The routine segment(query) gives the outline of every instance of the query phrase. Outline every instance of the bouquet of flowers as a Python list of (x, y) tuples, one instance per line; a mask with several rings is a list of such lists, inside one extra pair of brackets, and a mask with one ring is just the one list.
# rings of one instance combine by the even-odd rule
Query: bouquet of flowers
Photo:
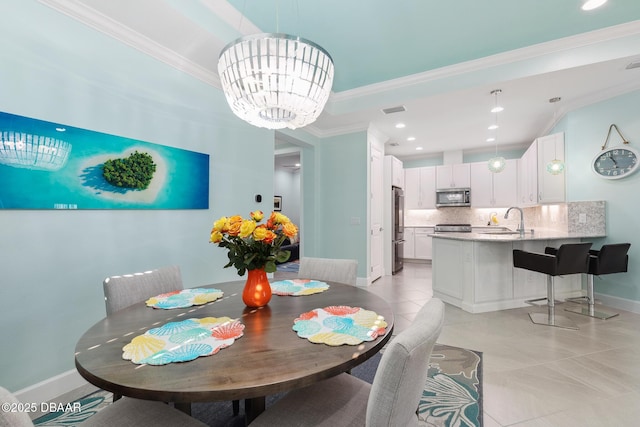
[(297, 226), (291, 222), (289, 218), (279, 212), (273, 212), (265, 224), (260, 224), (264, 217), (263, 212), (258, 210), (250, 213), (250, 219), (245, 219), (238, 215), (229, 217), (222, 217), (214, 222), (210, 237), (210, 243), (215, 243), (220, 247), (227, 248), (229, 261), (224, 267), (234, 266), (240, 276), (244, 275), (245, 271), (264, 268), (267, 273), (276, 272), (276, 262), (284, 262), (289, 259), (290, 251), (285, 251), (280, 249), (285, 238), (294, 238), (298, 232)]

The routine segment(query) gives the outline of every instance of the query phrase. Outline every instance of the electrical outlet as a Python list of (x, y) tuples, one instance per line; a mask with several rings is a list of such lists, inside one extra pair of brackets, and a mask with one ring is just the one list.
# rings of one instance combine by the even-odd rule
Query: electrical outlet
[(585, 213), (580, 213), (579, 216), (579, 220), (578, 222), (582, 224), (586, 224), (587, 220), (587, 217)]

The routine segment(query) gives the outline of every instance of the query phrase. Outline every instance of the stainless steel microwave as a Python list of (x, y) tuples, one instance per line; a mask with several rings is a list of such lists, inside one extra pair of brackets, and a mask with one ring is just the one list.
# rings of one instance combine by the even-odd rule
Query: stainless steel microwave
[(470, 192), (470, 188), (451, 188), (447, 189), (436, 189), (436, 207), (448, 207), (469, 206), (471, 205)]

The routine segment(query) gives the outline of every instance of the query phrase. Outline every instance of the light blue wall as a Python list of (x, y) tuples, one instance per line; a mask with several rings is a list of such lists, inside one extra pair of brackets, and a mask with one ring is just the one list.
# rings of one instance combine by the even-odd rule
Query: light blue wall
[(313, 257), (340, 258), (356, 259), (358, 263), (358, 277), (367, 277), (368, 258), (367, 237), (367, 223), (368, 165), (367, 132), (362, 132), (320, 139), (313, 136), (302, 130), (291, 131), (285, 130), (284, 133), (300, 142), (302, 167), (301, 185), (302, 189), (302, 212), (301, 225), (302, 255)]
[[(180, 265), (186, 287), (237, 279), (235, 269), (223, 269), (227, 252), (208, 243), (212, 221), (223, 215), (246, 214), (255, 209), (270, 211), (272, 206), (274, 134), (245, 124), (231, 114), (222, 95), (218, 90), (164, 64), (125, 46), (34, 1), (2, 2), (0, 14), (7, 17), (0, 28), (0, 110), (7, 112), (210, 154), (210, 209), (165, 211), (129, 210), (82, 211), (38, 211), (0, 210), (0, 320), (3, 344), (0, 353), (0, 385), (16, 391), (72, 369), (75, 344), (83, 332), (105, 315), (102, 281), (108, 275), (129, 273), (172, 264)], [(265, 202), (259, 204), (254, 202), (254, 194), (263, 194)]]
[[(640, 302), (640, 275), (638, 271), (640, 264), (640, 229), (638, 217), (640, 210), (640, 172), (620, 180), (608, 180), (597, 177), (590, 169), (591, 161), (600, 150), (605, 141), (609, 126), (615, 123), (622, 133), (636, 150), (640, 150), (640, 90), (571, 112), (554, 131), (565, 131), (566, 155), (567, 201), (606, 200), (607, 235), (605, 239), (594, 240), (593, 248), (599, 248), (602, 244), (627, 242), (631, 243), (629, 255), (629, 273), (602, 276), (594, 281), (596, 292)], [(608, 145), (620, 145), (622, 142), (614, 130)]]
[(316, 147), (316, 161), (317, 173), (315, 185), (318, 196), (316, 204), (317, 211), (315, 232), (318, 240), (317, 257), (358, 259), (358, 277), (367, 277), (368, 253), (366, 241), (367, 233), (367, 197), (368, 193), (367, 170), (367, 132), (361, 132), (352, 134), (323, 139)]

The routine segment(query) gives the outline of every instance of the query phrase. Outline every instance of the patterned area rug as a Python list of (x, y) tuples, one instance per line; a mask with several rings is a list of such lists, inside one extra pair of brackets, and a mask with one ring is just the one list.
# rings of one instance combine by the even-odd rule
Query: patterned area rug
[(418, 408), (418, 414), (421, 425), (430, 427), (435, 426), (477, 427), (483, 426), (482, 395), (482, 353), (461, 348), (441, 345), (435, 345), (430, 361), (430, 365), (423, 395)]
[(278, 264), (277, 267), (277, 271), (284, 272), (293, 272), (298, 273), (299, 269), (299, 260), (295, 260), (297, 261), (287, 262), (282, 264)]
[[(427, 427), (482, 427), (482, 354), (475, 351), (436, 344), (433, 351), (428, 371), (428, 377), (418, 411), (420, 425)], [(79, 426), (81, 422), (112, 402), (112, 394), (101, 390), (78, 400), (83, 411), (76, 413), (49, 413), (33, 421), (37, 427), (70, 427)], [(192, 416), (211, 426), (239, 427), (244, 426), (243, 403), (242, 401), (240, 415), (234, 417), (232, 413), (231, 402), (216, 402), (192, 404)], [(380, 352), (351, 371), (353, 375), (371, 383), (374, 377), (381, 357)], [(267, 408), (283, 395), (267, 397)]]

